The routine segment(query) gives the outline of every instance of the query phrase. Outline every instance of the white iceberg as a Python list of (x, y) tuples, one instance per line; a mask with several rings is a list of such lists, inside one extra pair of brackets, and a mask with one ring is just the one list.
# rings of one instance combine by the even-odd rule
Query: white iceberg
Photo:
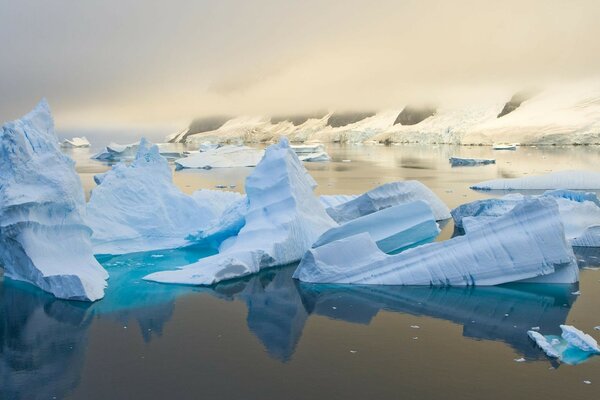
[(479, 159), (469, 158), (449, 157), (449, 161), (452, 167), (463, 166), (473, 166), (482, 165), (495, 164), (495, 159)]
[(380, 211), (357, 218), (338, 227), (332, 228), (321, 235), (312, 246), (313, 248), (325, 245), (331, 242), (349, 237), (364, 232), (368, 233), (376, 244), (383, 252), (388, 253), (416, 245), (433, 241), (440, 231), (429, 205), (423, 201), (417, 201), (387, 208)]
[(529, 176), (520, 178), (502, 179), (498, 179), (481, 182), (471, 186), (471, 189), (482, 190), (539, 190), (568, 189), (573, 190), (600, 189), (600, 173), (589, 171), (559, 171), (537, 176)]
[(319, 199), (322, 205), (326, 208), (334, 207), (347, 202), (354, 199), (360, 195), (320, 195)]
[(255, 167), (260, 161), (264, 154), (263, 150), (253, 148), (245, 146), (238, 146), (230, 145), (207, 150), (194, 154), (189, 155), (188, 157), (179, 159), (175, 161), (176, 169), (183, 169), (188, 168), (199, 169), (223, 168), (240, 167)]
[(547, 197), (522, 201), (508, 213), (478, 230), (477, 234), (461, 236), (445, 241), (422, 245), (395, 255), (386, 255), (375, 244), (369, 234), (363, 233), (308, 250), (294, 274), (295, 278), (305, 282), (398, 285), (434, 285), (445, 286), (494, 285), (516, 281), (555, 283), (572, 283), (578, 281), (578, 269), (572, 249), (566, 242), (556, 203), (553, 199)]
[(245, 224), (237, 236), (231, 238), (222, 244), (217, 255), (205, 258), (193, 264), (182, 266), (179, 270), (159, 272), (148, 275), (144, 279), (158, 282), (203, 285), (210, 285), (223, 280), (231, 279), (257, 272), (261, 269), (296, 262), (321, 234), (337, 224), (329, 217), (313, 192), (317, 184), (304, 168), (296, 155), (290, 148), (287, 139), (282, 139), (279, 144), (268, 147), (262, 160), (246, 181), (247, 203), (247, 211), (245, 215)]
[(90, 147), (90, 143), (86, 137), (74, 137), (71, 139), (64, 139), (61, 143), (61, 147), (68, 148), (83, 148)]
[(562, 338), (566, 340), (570, 345), (575, 347), (583, 351), (587, 352), (591, 352), (596, 354), (600, 354), (600, 349), (596, 340), (589, 335), (572, 326), (568, 325), (561, 325), (562, 335), (561, 333)]
[(296, 145), (292, 145), (290, 146), (293, 151), (298, 155), (314, 153), (320, 153), (325, 151), (325, 149), (324, 145), (319, 143), (314, 143), (316, 144)]
[[(225, 207), (230, 195), (227, 191), (225, 195), (217, 196), (215, 191), (196, 193), (194, 197), (182, 193), (172, 182), (172, 174), (166, 159), (159, 154), (158, 147), (142, 139), (135, 160), (129, 165), (122, 163), (117, 164), (108, 172), (96, 177), (100, 184), (92, 192), (87, 208), (87, 221), (93, 232), (92, 239), (95, 254), (119, 254), (156, 249), (174, 248), (188, 243), (186, 237), (211, 223), (218, 216), (220, 207)], [(216, 197), (221, 199), (220, 205)]]
[[(566, 190), (556, 190), (543, 193), (543, 197), (551, 197), (555, 199), (559, 207), (559, 211), (563, 225), (566, 239), (574, 246), (587, 247), (600, 247), (600, 208), (598, 199), (594, 193), (577, 192)], [(525, 199), (538, 196), (524, 196), (520, 194), (510, 194), (497, 199), (488, 199), (475, 201), (460, 206), (451, 211), (456, 227), (461, 228), (466, 232), (474, 232), (482, 226), (491, 222), (496, 218), (508, 212)]]
[(387, 183), (365, 193), (347, 202), (330, 207), (326, 209), (327, 213), (337, 222), (341, 224), (346, 222), (391, 206), (413, 202), (418, 200), (422, 200), (429, 204), (434, 214), (436, 220), (443, 220), (451, 217), (450, 212), (448, 208), (437, 195), (419, 181), (403, 181), (401, 182)]
[(562, 333), (560, 337), (555, 335), (543, 335), (532, 330), (527, 332), (528, 336), (543, 350), (545, 354), (552, 358), (556, 358), (567, 364), (576, 365), (586, 360), (591, 356), (600, 354), (600, 349), (595, 339), (573, 326), (567, 325), (560, 325)]
[(562, 354), (556, 349), (555, 349), (551, 342), (544, 336), (538, 332), (530, 329), (527, 333), (530, 338), (543, 350), (545, 354), (552, 358), (559, 358)]
[(111, 143), (107, 146), (103, 150), (96, 154), (90, 158), (103, 161), (118, 161), (130, 159), (134, 158), (140, 143), (140, 142), (131, 143), (123, 145), (115, 143)]
[(298, 154), (300, 161), (307, 162), (323, 162), (330, 161), (330, 156), (325, 152), (316, 152), (314, 153), (304, 153)]
[(108, 275), (94, 257), (90, 240), (91, 231), (84, 222), (85, 206), (84, 193), (72, 160), (60, 152), (48, 104), (43, 99), (33, 111), (18, 120), (5, 124), (0, 132), (0, 262), (6, 277), (31, 283), (59, 298), (73, 300), (94, 301), (103, 297)]

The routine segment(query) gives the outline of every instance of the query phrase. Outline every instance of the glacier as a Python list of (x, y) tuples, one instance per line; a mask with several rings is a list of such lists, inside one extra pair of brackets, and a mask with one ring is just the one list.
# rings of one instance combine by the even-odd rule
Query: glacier
[(314, 248), (364, 232), (368, 233), (380, 250), (386, 253), (433, 241), (440, 231), (430, 206), (421, 200), (413, 202), (394, 206), (357, 218), (337, 227), (332, 228), (321, 235), (312, 246)]
[(183, 193), (173, 184), (171, 170), (166, 159), (160, 155), (158, 147), (143, 139), (139, 143), (135, 159), (129, 166), (121, 162), (97, 179), (100, 183), (92, 192), (88, 203), (86, 220), (93, 232), (92, 239), (95, 254), (119, 254), (158, 249), (172, 248), (188, 244), (187, 236), (211, 224), (230, 203), (236, 200), (238, 196), (230, 192), (208, 191), (199, 191), (190, 196)]
[(177, 169), (193, 168), (198, 169), (224, 168), (239, 167), (252, 167), (256, 166), (263, 156), (265, 151), (245, 146), (239, 146), (230, 145), (220, 147), (207, 149), (198, 153), (192, 154), (184, 158), (176, 159), (175, 164)]
[(393, 255), (387, 255), (378, 248), (368, 233), (363, 233), (336, 241), (307, 251), (294, 274), (295, 278), (305, 282), (398, 285), (436, 285), (443, 286), (494, 285), (516, 281), (552, 283), (573, 283), (578, 281), (578, 267), (571, 246), (566, 242), (556, 202), (553, 198), (544, 197), (536, 199), (528, 199), (516, 205), (511, 211), (495, 220), (493, 224), (486, 224), (475, 233), (457, 237), (446, 241), (427, 244)]
[(531, 330), (527, 332), (528, 336), (542, 349), (547, 356), (558, 359), (566, 364), (575, 365), (587, 360), (591, 356), (600, 354), (600, 348), (597, 342), (591, 336), (572, 326), (568, 325), (560, 325), (561, 331), (561, 336), (549, 335), (543, 335), (535, 331)]
[(600, 189), (600, 173), (589, 171), (576, 171), (559, 171), (537, 176), (529, 176), (520, 178), (500, 179), (489, 180), (475, 184), (470, 188), (477, 190), (546, 190), (559, 189), (582, 190), (589, 190)]
[(219, 254), (202, 259), (195, 263), (183, 266), (179, 270), (158, 272), (146, 276), (144, 279), (157, 282), (202, 285), (210, 285), (223, 280), (231, 279), (255, 273), (264, 268), (284, 265), (298, 261), (319, 236), (337, 224), (328, 215), (313, 192), (316, 183), (303, 166), (285, 138), (278, 143), (268, 147), (263, 158), (246, 180), (247, 208), (245, 223), (237, 235), (223, 242), (219, 248)]
[(450, 156), (449, 161), (452, 167), (463, 166), (473, 166), (482, 165), (495, 164), (495, 159), (479, 159), (467, 158), (451, 157)]
[(329, 207), (325, 211), (337, 222), (341, 224), (357, 218), (383, 209), (395, 205), (408, 203), (418, 200), (422, 200), (429, 204), (434, 214), (436, 220), (444, 220), (451, 217), (450, 211), (443, 201), (421, 182), (414, 180), (389, 183), (382, 185), (363, 194), (349, 201)]
[(31, 112), (20, 119), (4, 125), (0, 133), (0, 218), (0, 264), (4, 269), (4, 275), (9, 278), (30, 283), (60, 299), (87, 301), (94, 301), (103, 297), (108, 274), (94, 258), (90, 239), (92, 232), (85, 222), (85, 202), (83, 189), (72, 160), (60, 152), (48, 103), (43, 99)]
[[(550, 197), (556, 200), (563, 225), (566, 239), (574, 246), (585, 247), (600, 247), (600, 203), (595, 193), (590, 193), (565, 190), (546, 191), (541, 197)], [(461, 228), (466, 232), (473, 232), (488, 223), (492, 223), (496, 218), (508, 212), (525, 199), (540, 196), (525, 196), (521, 194), (509, 194), (497, 199), (484, 199), (465, 204), (453, 209), (451, 213), (456, 227)]]
[(86, 137), (74, 137), (71, 139), (64, 139), (61, 143), (61, 147), (66, 148), (83, 148), (90, 147), (90, 143)]

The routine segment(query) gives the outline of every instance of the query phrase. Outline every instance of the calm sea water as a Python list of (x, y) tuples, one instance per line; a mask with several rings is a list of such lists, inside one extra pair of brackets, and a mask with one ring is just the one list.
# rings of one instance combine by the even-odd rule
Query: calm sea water
[[(105, 298), (93, 304), (60, 301), (26, 284), (0, 279), (0, 399), (423, 399), (435, 398), (470, 399), (546, 398), (596, 399), (600, 382), (600, 356), (573, 367), (551, 361), (529, 341), (525, 331), (537, 325), (544, 334), (560, 333), (559, 324), (572, 324), (600, 340), (600, 332), (592, 329), (600, 324), (600, 269), (600, 251), (580, 250), (576, 251), (582, 269), (580, 285), (534, 285), (516, 284), (493, 287), (459, 288), (377, 287), (302, 284), (291, 278), (295, 265), (268, 270), (254, 276), (208, 288), (161, 285), (140, 279), (150, 272), (186, 264), (214, 253), (214, 248), (199, 247), (99, 258), (111, 276)], [(600, 169), (600, 149), (596, 147), (562, 147), (522, 148), (513, 152), (495, 152), (485, 147), (416, 146), (328, 146), (333, 162), (305, 164), (319, 184), (317, 194), (360, 193), (385, 182), (417, 178), (437, 193), (450, 207), (496, 194), (472, 192), (468, 185), (485, 179), (521, 176), (568, 169)], [(179, 171), (174, 174), (175, 183), (185, 192), (222, 185), (235, 185), (240, 192), (250, 168), (202, 171)], [(93, 150), (70, 150), (87, 192), (93, 188), (93, 175), (109, 167), (88, 159)], [(496, 166), (449, 168), (448, 156), (496, 157)], [(449, 222), (441, 233), (440, 240), (452, 237), (453, 226)]]

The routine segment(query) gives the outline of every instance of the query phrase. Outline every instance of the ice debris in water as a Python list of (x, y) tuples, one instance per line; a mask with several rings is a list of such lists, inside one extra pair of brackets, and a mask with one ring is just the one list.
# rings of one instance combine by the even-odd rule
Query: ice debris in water
[(469, 234), (441, 242), (427, 244), (393, 255), (386, 255), (378, 248), (368, 233), (357, 234), (307, 251), (294, 274), (295, 278), (305, 282), (400, 285), (493, 285), (516, 281), (552, 283), (572, 283), (578, 281), (578, 267), (571, 247), (566, 243), (556, 201), (552, 198), (526, 199), (508, 213), (481, 228), (476, 234)]
[(560, 325), (562, 333), (560, 337), (552, 335), (543, 335), (537, 332), (531, 330), (527, 332), (529, 336), (549, 357), (558, 359), (565, 363), (574, 365), (587, 360), (590, 356), (600, 354), (600, 349), (595, 339), (576, 328), (569, 325)]
[(264, 157), (247, 179), (245, 185), (247, 194), (246, 203), (245, 223), (237, 235), (222, 243), (217, 255), (205, 258), (193, 264), (182, 266), (179, 270), (153, 273), (145, 277), (146, 280), (168, 283), (207, 285), (257, 272), (264, 268), (283, 265), (298, 261), (304, 253), (321, 234), (337, 224), (326, 213), (318, 199), (313, 193), (316, 183), (303, 166), (296, 155), (290, 148), (287, 139), (282, 139), (278, 144), (269, 146), (266, 151)]
[(108, 274), (94, 258), (90, 238), (92, 232), (84, 222), (85, 208), (84, 192), (72, 160), (60, 152), (49, 105), (43, 99), (31, 112), (20, 119), (5, 124), (0, 131), (0, 261), (6, 277), (31, 283), (59, 298), (72, 300), (93, 301), (103, 297)]
[(569, 189), (573, 190), (600, 189), (600, 173), (589, 171), (575, 171), (559, 171), (537, 176), (529, 176), (520, 178), (500, 179), (484, 181), (471, 186), (472, 189), (483, 190), (534, 190)]
[(212, 149), (207, 149), (201, 152), (193, 154), (187, 157), (176, 160), (175, 163), (177, 169), (183, 169), (187, 168), (196, 169), (226, 168), (239, 167), (252, 167), (256, 166), (263, 156), (264, 151), (246, 146), (229, 145)]
[(452, 167), (463, 166), (473, 166), (482, 165), (495, 164), (495, 159), (480, 159), (468, 158), (450, 157), (449, 161)]

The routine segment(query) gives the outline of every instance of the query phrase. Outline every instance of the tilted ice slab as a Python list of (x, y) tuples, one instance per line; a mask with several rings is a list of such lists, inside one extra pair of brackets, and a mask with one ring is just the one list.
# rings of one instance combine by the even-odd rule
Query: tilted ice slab
[[(588, 247), (600, 247), (600, 210), (598, 198), (594, 193), (589, 193), (564, 190), (546, 191), (543, 197), (552, 197), (557, 201), (561, 218), (564, 228), (565, 236), (573, 246)], [(482, 226), (492, 222), (496, 218), (508, 212), (525, 199), (532, 197), (519, 194), (510, 194), (498, 199), (488, 199), (476, 201), (459, 206), (451, 212), (457, 227), (463, 229), (467, 232), (474, 232)]]
[(86, 137), (74, 137), (71, 139), (65, 139), (61, 142), (61, 146), (67, 148), (81, 148), (90, 147), (90, 143)]
[(543, 350), (546, 355), (552, 358), (557, 358), (566, 363), (573, 365), (578, 364), (586, 360), (591, 356), (600, 354), (600, 349), (596, 340), (589, 335), (574, 327), (569, 325), (560, 325), (562, 333), (560, 337), (553, 335), (543, 335), (535, 331), (531, 330), (527, 332), (528, 336)]
[(478, 159), (468, 158), (450, 157), (449, 161), (452, 167), (461, 166), (473, 166), (482, 165), (495, 164), (495, 159)]
[(417, 201), (387, 208), (380, 211), (357, 218), (338, 227), (332, 228), (319, 237), (312, 247), (314, 248), (364, 232), (368, 233), (376, 244), (383, 252), (388, 253), (408, 247), (433, 241), (440, 231), (429, 205), (423, 201)]
[(108, 275), (93, 256), (90, 239), (91, 231), (84, 222), (85, 204), (83, 189), (72, 160), (60, 152), (48, 104), (43, 99), (33, 111), (18, 120), (5, 124), (0, 131), (0, 262), (6, 277), (31, 283), (59, 298), (72, 300), (93, 301), (103, 297)]
[(422, 200), (429, 204), (433, 211), (436, 220), (443, 220), (451, 217), (449, 208), (428, 188), (418, 181), (403, 181), (401, 182), (387, 183), (365, 193), (347, 202), (331, 207), (327, 208), (327, 212), (334, 220), (340, 224), (391, 206)]
[(278, 144), (270, 146), (266, 151), (264, 157), (246, 181), (247, 203), (247, 211), (245, 215), (245, 224), (238, 234), (222, 244), (217, 255), (202, 259), (196, 263), (185, 266), (178, 270), (160, 272), (148, 275), (145, 279), (158, 282), (203, 285), (207, 285), (257, 272), (262, 268), (284, 265), (297, 261), (322, 233), (336, 225), (334, 221), (328, 216), (318, 199), (313, 193), (316, 183), (302, 165), (286, 139), (282, 139)]
[(175, 161), (177, 169), (191, 168), (200, 169), (223, 168), (240, 167), (255, 167), (260, 161), (264, 154), (263, 150), (252, 148), (245, 146), (231, 146), (225, 146), (206, 150)]
[(336, 241), (307, 251), (293, 276), (302, 281), (320, 283), (380, 284), (389, 285), (453, 285), (457, 286), (474, 285), (493, 285), (516, 281), (555, 283), (572, 283), (578, 281), (578, 268), (571, 247), (566, 243), (555, 200), (547, 198), (525, 200), (517, 205), (510, 212), (478, 230), (476, 235), (467, 235), (410, 249), (395, 255), (386, 255), (376, 246), (369, 234), (364, 233)]
[(471, 189), (482, 190), (539, 190), (564, 189), (578, 190), (595, 189), (600, 189), (600, 173), (589, 171), (560, 171), (538, 176), (530, 176), (519, 178), (490, 180), (478, 183), (472, 186)]
[(158, 147), (142, 139), (135, 160), (129, 165), (122, 163), (116, 165), (99, 179), (101, 183), (92, 192), (87, 208), (87, 221), (93, 232), (92, 239), (95, 254), (120, 254), (140, 251), (178, 247), (187, 243), (186, 237), (212, 222), (218, 215), (220, 206), (214, 206), (217, 201), (214, 194), (210, 196), (197, 194), (195, 198), (182, 193), (172, 182), (172, 174), (166, 159), (159, 154)]

